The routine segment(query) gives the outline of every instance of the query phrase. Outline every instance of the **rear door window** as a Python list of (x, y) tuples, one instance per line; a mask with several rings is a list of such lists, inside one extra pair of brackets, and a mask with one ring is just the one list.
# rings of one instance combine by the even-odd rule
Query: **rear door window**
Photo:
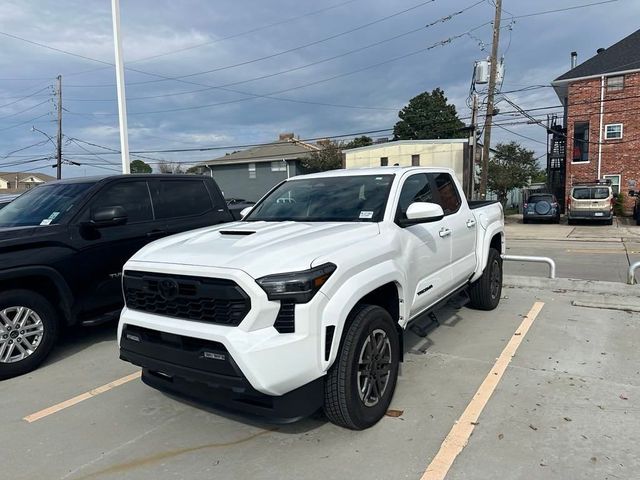
[(458, 191), (451, 175), (447, 173), (439, 173), (435, 174), (430, 174), (434, 181), (435, 186), (437, 190), (438, 203), (440, 204), (446, 216), (452, 214), (458, 211), (461, 205), (461, 200)]
[(121, 181), (108, 186), (94, 197), (90, 203), (90, 209), (94, 210), (98, 208), (118, 206), (123, 207), (127, 214), (127, 224), (149, 221), (153, 220), (153, 213), (149, 191), (146, 181)]
[(211, 198), (203, 180), (168, 180), (160, 180), (155, 183), (154, 202), (156, 218), (161, 219), (201, 215), (212, 210), (213, 206)]

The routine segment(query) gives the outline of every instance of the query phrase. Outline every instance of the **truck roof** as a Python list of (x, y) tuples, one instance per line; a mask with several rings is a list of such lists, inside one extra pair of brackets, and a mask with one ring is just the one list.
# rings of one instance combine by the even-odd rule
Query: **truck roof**
[(138, 178), (142, 179), (157, 178), (188, 178), (192, 179), (196, 175), (188, 174), (174, 174), (170, 175), (157, 173), (152, 173), (148, 174), (131, 174), (109, 175), (102, 175), (83, 177), (76, 177), (59, 180), (56, 180), (46, 183), (51, 184), (63, 184), (86, 183), (96, 183), (105, 180), (111, 181), (126, 178)]
[(320, 178), (346, 176), (379, 175), (390, 175), (401, 174), (409, 171), (446, 172), (454, 174), (455, 173), (451, 168), (445, 167), (424, 167), (410, 166), (408, 167), (392, 166), (371, 168), (371, 167), (348, 169), (341, 169), (296, 176), (289, 179), (290, 180), (309, 178)]

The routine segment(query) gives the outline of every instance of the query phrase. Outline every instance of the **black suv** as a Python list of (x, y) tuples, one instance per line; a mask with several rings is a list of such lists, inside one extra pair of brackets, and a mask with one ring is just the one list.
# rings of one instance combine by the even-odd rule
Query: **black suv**
[(38, 186), (22, 195), (0, 210), (0, 379), (19, 375), (35, 369), (46, 357), (54, 345), (61, 325), (89, 324), (116, 319), (123, 304), (121, 289), (121, 273), (124, 263), (138, 250), (151, 241), (172, 234), (233, 220), (217, 184), (209, 177), (190, 175), (121, 175), (108, 177), (71, 179)]

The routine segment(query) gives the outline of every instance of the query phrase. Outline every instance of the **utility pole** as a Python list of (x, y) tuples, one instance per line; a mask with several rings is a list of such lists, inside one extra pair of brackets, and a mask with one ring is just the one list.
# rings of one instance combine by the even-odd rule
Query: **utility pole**
[(482, 165), (480, 189), (480, 196), (482, 200), (486, 198), (489, 159), (491, 135), (491, 130), (494, 107), (494, 99), (497, 71), (499, 39), (501, 15), (502, 0), (495, 0), (495, 16), (493, 24), (493, 32), (492, 47), (490, 61), (490, 76), (489, 80), (487, 106), (484, 129), (484, 139), (482, 155)]
[(470, 140), (471, 146), (471, 150), (470, 183), (469, 181), (470, 186), (469, 199), (475, 199), (475, 179), (477, 156), (477, 123), (478, 101), (477, 94), (473, 92), (472, 99), (472, 106), (471, 129), (471, 136)]
[(57, 171), (56, 177), (59, 181), (62, 177), (62, 76), (58, 74), (57, 79), (57, 111), (58, 117), (57, 121), (58, 125), (57, 138), (57, 146), (56, 144), (57, 155), (56, 153), (57, 161), (56, 163)]
[(119, 0), (112, 0), (112, 11), (113, 31), (115, 55), (116, 79), (118, 103), (120, 136), (122, 169), (123, 174), (130, 174), (129, 152), (127, 120), (124, 71), (124, 67), (120, 34), (120, 13)]

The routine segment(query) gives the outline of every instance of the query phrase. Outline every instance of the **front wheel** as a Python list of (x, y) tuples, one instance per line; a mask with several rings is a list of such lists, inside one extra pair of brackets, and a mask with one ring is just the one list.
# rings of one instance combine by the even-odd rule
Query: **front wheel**
[(469, 287), (470, 307), (481, 310), (493, 310), (498, 306), (501, 294), (503, 273), (502, 266), (502, 259), (500, 253), (495, 248), (490, 248), (487, 263), (481, 277), (477, 280)]
[(0, 379), (10, 378), (30, 372), (39, 366), (44, 360), (52, 349), (58, 334), (58, 320), (55, 310), (49, 301), (37, 293), (25, 290), (9, 290), (0, 294)]
[(400, 353), (398, 333), (390, 314), (383, 308), (373, 305), (360, 305), (351, 313), (348, 326), (336, 361), (327, 374), (325, 381), (324, 413), (333, 424), (355, 430), (367, 429), (377, 423), (385, 414), (391, 401), (397, 381)]

